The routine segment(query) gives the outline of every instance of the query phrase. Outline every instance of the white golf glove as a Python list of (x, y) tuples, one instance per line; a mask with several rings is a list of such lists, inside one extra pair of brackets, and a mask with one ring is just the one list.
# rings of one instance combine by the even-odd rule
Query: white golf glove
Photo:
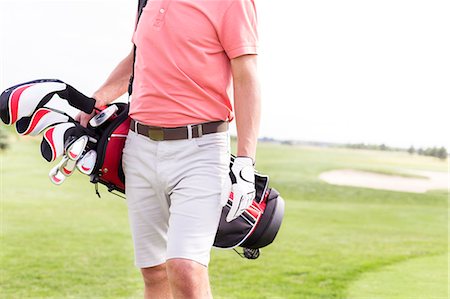
[[(253, 165), (253, 160), (248, 157), (236, 157), (229, 173), (230, 177), (223, 190), (222, 196), (226, 197), (227, 201), (229, 197), (232, 198), (232, 205), (228, 214), (225, 221), (230, 222), (240, 216), (252, 203), (255, 197), (256, 192), (255, 189), (254, 176), (255, 171)], [(229, 196), (231, 192), (233, 196)]]

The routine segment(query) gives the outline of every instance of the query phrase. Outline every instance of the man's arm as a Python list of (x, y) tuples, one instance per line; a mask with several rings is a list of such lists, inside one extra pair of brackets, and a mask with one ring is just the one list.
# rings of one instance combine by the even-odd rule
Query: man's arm
[(259, 81), (257, 75), (257, 55), (244, 55), (231, 60), (231, 64), (234, 86), (234, 102), (238, 139), (238, 145), (237, 156), (230, 170), (230, 180), (226, 182), (228, 184), (222, 191), (222, 200), (227, 200), (230, 196), (230, 190), (233, 194), (233, 201), (226, 218), (227, 223), (232, 221), (241, 215), (252, 203), (256, 193), (254, 182), (254, 169), (253, 165), (255, 160), (256, 149), (260, 120), (260, 90)]
[[(92, 96), (96, 101), (95, 107), (99, 108), (110, 103), (121, 96), (128, 90), (129, 81), (132, 71), (133, 65), (134, 51), (134, 47), (131, 52), (119, 63), (111, 73), (107, 79), (97, 91)], [(77, 118), (81, 124), (81, 125), (86, 126), (91, 117), (95, 114), (88, 114), (81, 112)]]
[(108, 104), (122, 95), (128, 90), (129, 81), (132, 71), (133, 66), (134, 48), (116, 67), (111, 73), (107, 79), (99, 89), (95, 92), (93, 96), (97, 101), (96, 106), (99, 107)]
[(261, 95), (259, 81), (257, 73), (257, 55), (244, 55), (231, 60), (231, 64), (234, 86), (234, 103), (237, 131), (238, 138), (237, 151), (237, 156), (244, 156), (252, 158), (254, 162), (255, 160), (257, 141), (260, 123), (261, 99)]

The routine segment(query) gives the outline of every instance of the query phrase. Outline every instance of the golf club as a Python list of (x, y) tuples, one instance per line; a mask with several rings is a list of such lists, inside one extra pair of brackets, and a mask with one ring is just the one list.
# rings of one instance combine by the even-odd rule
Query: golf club
[(77, 139), (68, 146), (66, 150), (66, 154), (70, 160), (76, 161), (80, 158), (84, 151), (89, 140), (89, 136), (85, 135), (84, 135)]
[(96, 163), (97, 155), (96, 151), (92, 150), (90, 150), (81, 158), (80, 158), (76, 164), (77, 169), (82, 173), (88, 175), (90, 175), (92, 172)]
[(115, 115), (118, 110), (118, 109), (117, 105), (111, 105), (95, 116), (89, 121), (89, 125), (95, 128), (103, 124), (114, 115)]
[(50, 180), (56, 185), (60, 185), (64, 182), (66, 177), (59, 169), (59, 164), (58, 164), (50, 170), (49, 175)]
[(59, 170), (63, 175), (67, 177), (73, 174), (76, 165), (76, 161), (71, 160), (65, 155), (64, 155), (61, 161), (58, 165), (59, 166)]

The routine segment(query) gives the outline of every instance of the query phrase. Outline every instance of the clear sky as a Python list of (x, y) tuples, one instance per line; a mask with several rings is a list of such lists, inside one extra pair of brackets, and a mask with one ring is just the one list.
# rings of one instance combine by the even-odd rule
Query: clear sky
[[(263, 89), (263, 114), (261, 136), (316, 141), (382, 143), (394, 146), (449, 146), (450, 70), (450, 1), (378, 0), (340, 1), (256, 0), (260, 25), (260, 73)], [(0, 0), (0, 89), (28, 80), (43, 78), (60, 78), (89, 95), (102, 83), (112, 69), (130, 50), (137, 0)]]

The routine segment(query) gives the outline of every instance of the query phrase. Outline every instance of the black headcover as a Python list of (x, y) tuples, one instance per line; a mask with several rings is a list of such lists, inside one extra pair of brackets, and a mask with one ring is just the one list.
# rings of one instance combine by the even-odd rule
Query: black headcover
[[(49, 162), (55, 161), (56, 159), (64, 154), (66, 150), (68, 145), (73, 141), (84, 135), (94, 135), (92, 130), (87, 129), (82, 126), (77, 122), (68, 122), (64, 123), (61, 123), (51, 127), (45, 132), (41, 144), (41, 153), (45, 160)], [(88, 146), (93, 147), (94, 145)]]
[[(273, 242), (280, 228), (284, 214), (284, 201), (277, 191), (273, 188), (269, 188), (269, 177), (256, 172), (255, 179), (256, 196), (251, 206), (240, 216), (236, 219), (230, 222), (226, 222), (226, 217), (231, 207), (232, 203), (230, 198), (223, 209), (217, 233), (214, 242), (214, 246), (220, 248), (233, 248), (239, 246), (254, 249), (261, 248), (266, 246)], [(232, 157), (230, 167), (231, 167), (234, 161), (234, 157)]]

